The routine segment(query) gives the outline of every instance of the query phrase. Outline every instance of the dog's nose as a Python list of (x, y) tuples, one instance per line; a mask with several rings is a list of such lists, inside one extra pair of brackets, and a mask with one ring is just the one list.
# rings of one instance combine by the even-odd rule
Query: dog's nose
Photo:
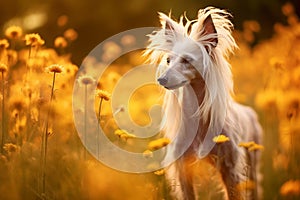
[(164, 85), (167, 84), (168, 81), (166, 77), (162, 77), (158, 78), (157, 82), (158, 81), (160, 85)]

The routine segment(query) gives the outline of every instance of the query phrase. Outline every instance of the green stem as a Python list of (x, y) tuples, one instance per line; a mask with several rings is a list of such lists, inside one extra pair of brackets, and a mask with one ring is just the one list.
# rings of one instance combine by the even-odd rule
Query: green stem
[(103, 99), (102, 97), (100, 100), (98, 112), (98, 121), (100, 125), (101, 115), (101, 110)]
[(257, 171), (255, 170), (258, 170), (256, 166), (256, 158), (257, 154), (256, 156), (256, 151), (252, 152), (254, 153), (254, 163), (253, 165), (254, 169), (252, 169), (254, 173), (253, 181), (255, 185), (254, 190), (254, 197), (258, 197), (257, 194), (258, 196), (258, 192), (257, 190), (259, 186), (260, 185), (257, 185), (261, 183), (258, 183), (257, 176)]
[(26, 129), (25, 141), (30, 141), (31, 137), (31, 132), (32, 134), (31, 129), (32, 129), (31, 116), (30, 117), (31, 113), (31, 102), (32, 104), (31, 100), (31, 96), (29, 94), (29, 102), (28, 107), (27, 116), (26, 116), (28, 120), (27, 124)]
[(11, 48), (12, 50), (16, 50), (16, 40), (12, 39), (14, 40), (11, 40)]
[[(84, 110), (84, 144), (85, 146), (87, 141), (86, 137), (87, 123), (87, 85), (85, 85), (85, 97), (84, 101), (85, 105)], [(86, 161), (86, 149), (84, 149), (84, 158)]]
[(46, 120), (46, 124), (45, 131), (43, 137), (43, 152), (42, 161), (43, 159), (42, 168), (42, 196), (46, 197), (45, 196), (46, 180), (46, 165), (47, 155), (48, 139), (49, 133), (48, 135), (49, 123), (49, 118), (51, 111), (51, 107), (54, 94), (54, 89), (56, 74), (56, 72), (54, 72), (53, 77), (52, 85), (51, 90), (50, 101), (47, 116)]
[[(100, 125), (101, 121), (101, 111), (103, 99), (102, 97), (100, 100), (98, 111), (98, 126), (100, 129), (101, 123)], [(97, 155), (99, 158), (99, 137), (98, 133), (99, 135), (99, 130), (96, 136), (98, 137), (96, 137), (97, 143)]]
[(27, 83), (28, 77), (29, 75), (30, 77), (30, 72), (31, 68), (30, 70), (29, 67), (28, 63), (30, 62), (31, 54), (31, 48), (33, 47), (30, 46), (28, 54), (28, 60), (27, 60), (25, 65), (26, 69), (25, 79), (25, 83)]
[(4, 72), (1, 73), (2, 83), (2, 130), (1, 141), (0, 152), (3, 153), (3, 147), (5, 140), (5, 118), (4, 120), (5, 116), (4, 110), (5, 108), (5, 97), (4, 90), (5, 92), (5, 87)]

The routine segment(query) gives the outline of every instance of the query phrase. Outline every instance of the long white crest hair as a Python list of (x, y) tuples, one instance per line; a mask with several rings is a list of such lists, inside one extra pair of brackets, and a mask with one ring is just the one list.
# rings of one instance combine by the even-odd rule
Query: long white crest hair
[[(205, 140), (197, 149), (199, 158), (205, 157), (212, 149), (214, 145), (212, 138), (220, 134), (225, 124), (232, 123), (230, 116), (226, 117), (233, 101), (232, 97), (233, 91), (233, 84), (230, 64), (227, 61), (228, 57), (237, 46), (232, 36), (233, 25), (228, 18), (232, 16), (227, 11), (212, 7), (199, 10), (197, 19), (190, 21), (185, 15), (181, 16), (179, 22), (174, 21), (168, 16), (162, 13), (159, 13), (162, 29), (159, 30), (149, 35), (149, 45), (145, 52), (149, 59), (149, 63), (158, 65), (157, 76), (167, 69), (165, 61), (166, 52), (170, 53), (175, 44), (183, 40), (192, 40), (197, 44), (202, 53), (203, 59), (198, 61), (199, 63), (194, 65), (202, 77), (205, 83), (205, 95), (203, 100), (196, 112), (189, 115), (198, 115), (204, 122), (208, 122), (209, 124)], [(174, 138), (174, 123), (179, 123), (178, 119), (174, 119), (174, 108), (170, 104), (176, 102), (175, 98), (182, 96), (183, 89), (179, 88), (174, 91), (167, 90), (165, 96), (164, 107), (166, 115), (165, 132), (167, 136)], [(206, 34), (203, 24), (206, 18), (211, 16), (216, 32), (213, 34)], [(234, 127), (232, 131), (238, 131), (238, 127)], [(172, 33), (166, 33), (166, 30), (170, 31)]]

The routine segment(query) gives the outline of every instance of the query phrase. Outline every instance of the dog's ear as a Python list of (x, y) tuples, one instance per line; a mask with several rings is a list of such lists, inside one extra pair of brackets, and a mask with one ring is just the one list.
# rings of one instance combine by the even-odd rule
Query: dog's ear
[(207, 35), (211, 34), (211, 37), (209, 37), (203, 41), (209, 42), (210, 45), (214, 48), (216, 47), (218, 43), (218, 39), (216, 35), (217, 33), (216, 29), (214, 25), (213, 20), (211, 16), (212, 15), (208, 15), (204, 21), (203, 22), (203, 32), (204, 30), (203, 36), (207, 36)]
[(172, 26), (172, 22), (168, 20), (165, 22), (165, 29), (168, 30), (174, 31), (174, 27)]
[(176, 22), (174, 22), (171, 18), (166, 15), (162, 13), (159, 13), (160, 21), (161, 24), (163, 29), (165, 30), (165, 35), (174, 35), (176, 32), (175, 28), (176, 24)]

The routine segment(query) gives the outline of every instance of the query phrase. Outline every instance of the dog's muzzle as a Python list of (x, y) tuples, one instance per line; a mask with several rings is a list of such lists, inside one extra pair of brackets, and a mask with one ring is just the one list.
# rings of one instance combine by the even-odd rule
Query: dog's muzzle
[(161, 77), (156, 80), (158, 81), (160, 85), (165, 86), (167, 84), (168, 80), (166, 77)]

